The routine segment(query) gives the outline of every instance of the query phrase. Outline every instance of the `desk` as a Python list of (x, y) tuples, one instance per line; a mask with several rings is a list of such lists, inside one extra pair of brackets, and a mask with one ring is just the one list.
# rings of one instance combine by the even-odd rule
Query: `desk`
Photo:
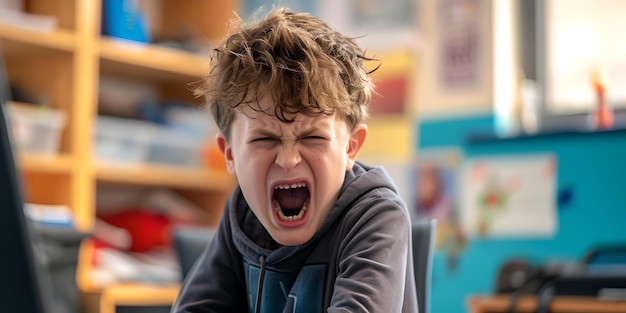
[[(602, 301), (592, 297), (556, 296), (552, 301), (549, 308), (550, 312), (585, 313), (622, 313), (626, 312), (626, 301)], [(509, 303), (509, 296), (505, 295), (491, 295), (487, 296), (470, 296), (468, 300), (468, 312), (473, 313), (494, 313), (507, 312)], [(517, 306), (517, 312), (536, 312), (537, 308), (537, 298), (534, 296), (520, 296)]]

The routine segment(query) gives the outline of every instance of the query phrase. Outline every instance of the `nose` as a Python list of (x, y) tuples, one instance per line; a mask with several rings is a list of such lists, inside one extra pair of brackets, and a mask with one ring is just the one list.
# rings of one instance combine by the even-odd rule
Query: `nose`
[(275, 163), (281, 167), (286, 171), (289, 171), (296, 167), (302, 160), (296, 142), (283, 142), (280, 150), (277, 155)]

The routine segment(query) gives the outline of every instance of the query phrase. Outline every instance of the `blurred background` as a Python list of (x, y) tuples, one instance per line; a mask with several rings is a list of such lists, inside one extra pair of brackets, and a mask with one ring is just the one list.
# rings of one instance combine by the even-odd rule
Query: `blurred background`
[[(188, 87), (209, 71), (208, 52), (225, 38), (229, 20), (237, 15), (247, 20), (257, 20), (274, 7), (284, 6), (322, 18), (339, 31), (352, 37), (383, 65), (372, 76), (378, 92), (370, 105), (369, 136), (360, 158), (369, 163), (385, 166), (396, 182), (414, 219), (437, 219), (429, 312), (507, 312), (508, 299), (494, 296), (526, 289), (524, 293), (537, 293), (547, 277), (578, 273), (596, 251), (618, 251), (607, 263), (623, 265), (626, 240), (623, 180), (625, 176), (626, 42), (621, 30), (626, 28), (626, 2), (621, 0), (277, 0), (58, 0), (4, 0), (0, 2), (0, 45), (2, 49), (2, 74), (7, 76), (12, 100), (5, 104), (24, 182), (27, 217), (35, 223), (76, 232), (75, 253), (62, 262), (77, 296), (67, 296), (68, 312), (166, 312), (185, 273), (173, 234), (180, 230), (205, 233), (217, 225), (225, 201), (236, 181), (226, 173), (220, 151), (214, 146), (215, 125)], [(613, 266), (606, 277), (624, 275), (623, 267)], [(625, 306), (623, 292), (613, 304)]]

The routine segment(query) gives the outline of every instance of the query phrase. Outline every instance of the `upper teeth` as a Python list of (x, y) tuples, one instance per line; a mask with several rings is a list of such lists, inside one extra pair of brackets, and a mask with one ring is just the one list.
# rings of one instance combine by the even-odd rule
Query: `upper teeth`
[(284, 189), (297, 188), (306, 187), (306, 183), (304, 182), (298, 182), (300, 183), (286, 184), (280, 184), (275, 186), (275, 189)]

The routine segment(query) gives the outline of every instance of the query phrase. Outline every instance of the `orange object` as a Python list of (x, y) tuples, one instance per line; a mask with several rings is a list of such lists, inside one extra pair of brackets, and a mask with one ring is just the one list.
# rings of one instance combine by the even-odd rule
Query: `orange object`
[(601, 70), (595, 70), (592, 75), (592, 80), (595, 92), (597, 96), (597, 109), (594, 117), (595, 127), (599, 129), (607, 129), (613, 127), (614, 121), (613, 111), (610, 108), (606, 102), (606, 73)]
[(203, 150), (203, 159), (205, 164), (209, 169), (216, 170), (226, 170), (226, 163), (223, 154), (219, 148), (216, 144), (210, 144), (205, 146)]

